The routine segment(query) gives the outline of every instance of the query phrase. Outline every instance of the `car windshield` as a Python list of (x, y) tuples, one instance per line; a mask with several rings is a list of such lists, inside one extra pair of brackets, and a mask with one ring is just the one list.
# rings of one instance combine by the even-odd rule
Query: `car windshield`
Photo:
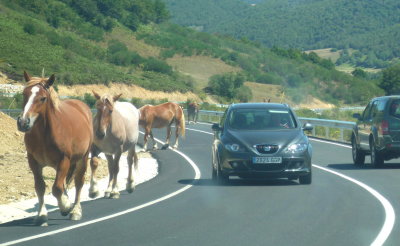
[(283, 109), (235, 109), (230, 115), (228, 119), (228, 127), (239, 130), (265, 130), (288, 129), (292, 129), (297, 127), (296, 122), (293, 116), (289, 110)]

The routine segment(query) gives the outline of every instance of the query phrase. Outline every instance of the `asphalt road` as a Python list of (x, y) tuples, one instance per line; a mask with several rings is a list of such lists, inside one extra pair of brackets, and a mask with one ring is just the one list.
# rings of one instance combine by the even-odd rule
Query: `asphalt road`
[[(400, 212), (399, 160), (392, 161), (383, 169), (374, 169), (368, 164), (361, 168), (355, 167), (352, 163), (350, 146), (312, 140), (313, 150), (313, 183), (309, 185), (300, 185), (295, 181), (282, 180), (266, 181), (250, 181), (238, 179), (231, 180), (230, 184), (222, 186), (216, 185), (211, 181), (211, 147), (212, 137), (210, 124), (187, 125), (186, 138), (180, 141), (179, 152), (168, 150), (158, 150), (154, 152), (160, 166), (159, 175), (153, 179), (137, 186), (133, 194), (121, 193), (121, 198), (117, 200), (101, 199), (83, 203), (83, 220), (76, 222), (71, 221), (55, 212), (49, 213), (49, 227), (33, 227), (32, 218), (12, 222), (0, 225), (0, 245), (16, 243), (23, 245), (184, 245), (357, 245), (400, 245), (400, 229), (394, 215)], [(165, 140), (165, 129), (153, 133), (161, 140)]]

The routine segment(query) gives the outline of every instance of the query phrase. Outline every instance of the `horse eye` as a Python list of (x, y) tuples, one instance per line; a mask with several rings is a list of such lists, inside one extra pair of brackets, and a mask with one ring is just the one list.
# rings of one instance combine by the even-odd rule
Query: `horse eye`
[(46, 101), (46, 97), (42, 97), (40, 100), (42, 103)]

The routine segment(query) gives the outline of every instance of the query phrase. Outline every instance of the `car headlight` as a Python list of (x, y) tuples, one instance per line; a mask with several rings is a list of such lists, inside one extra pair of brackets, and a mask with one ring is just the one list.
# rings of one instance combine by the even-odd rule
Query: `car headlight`
[(244, 148), (238, 144), (234, 143), (232, 144), (225, 144), (225, 148), (230, 151), (235, 152), (243, 152), (244, 150)]
[(294, 143), (296, 144), (292, 144), (287, 147), (286, 150), (287, 153), (293, 153), (291, 154), (300, 153), (306, 151), (308, 147), (308, 144), (306, 143)]

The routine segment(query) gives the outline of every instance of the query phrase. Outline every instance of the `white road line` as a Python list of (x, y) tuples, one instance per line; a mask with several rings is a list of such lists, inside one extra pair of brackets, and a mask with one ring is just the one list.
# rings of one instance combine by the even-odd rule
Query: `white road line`
[[(371, 194), (381, 203), (384, 208), (385, 212), (385, 220), (383, 225), (379, 233), (375, 239), (371, 244), (373, 246), (383, 245), (387, 239), (390, 235), (393, 229), (395, 221), (395, 212), (393, 207), (387, 199), (374, 189), (367, 185), (357, 180), (338, 172), (334, 171), (330, 169), (319, 166), (315, 164), (311, 164), (315, 167), (322, 170), (338, 176), (351, 182), (361, 187), (367, 191)], [(310, 140), (323, 143), (334, 145), (347, 148), (352, 148), (350, 146), (343, 144), (317, 139), (310, 138)], [(203, 131), (195, 129), (188, 128), (186, 129), (213, 135), (213, 133)]]
[(338, 176), (351, 182), (352, 182), (361, 187), (370, 193), (376, 198), (378, 199), (384, 208), (385, 212), (385, 221), (383, 227), (382, 227), (380, 232), (371, 245), (377, 246), (379, 245), (383, 245), (389, 236), (393, 228), (395, 220), (395, 213), (393, 208), (389, 201), (374, 189), (367, 185), (357, 180), (338, 172), (313, 164), (313, 166), (320, 169)]
[[(122, 215), (136, 211), (166, 200), (175, 196), (187, 190), (194, 185), (186, 185), (186, 186), (176, 191), (164, 196), (154, 200), (132, 208), (113, 214), (107, 216), (92, 220), (82, 223), (56, 230), (52, 231), (46, 233), (38, 234), (34, 236), (27, 237), (12, 241), (7, 242), (0, 244), (0, 246), (14, 245), (15, 244), (24, 242), (56, 234), (86, 226), (103, 221), (117, 217)], [(180, 155), (187, 160), (194, 170), (195, 174), (194, 180), (199, 180), (201, 176), (201, 173), (197, 165), (187, 156), (181, 152), (174, 149), (170, 149), (172, 150)], [(163, 144), (163, 142), (155, 138), (155, 140)]]

